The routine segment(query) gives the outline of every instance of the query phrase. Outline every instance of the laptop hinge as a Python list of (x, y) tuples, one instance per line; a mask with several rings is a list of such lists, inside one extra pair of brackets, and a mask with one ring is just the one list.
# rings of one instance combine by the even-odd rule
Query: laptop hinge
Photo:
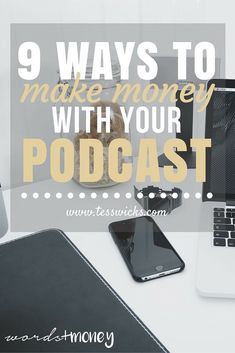
[(226, 206), (235, 206), (235, 200), (227, 200), (226, 202)]

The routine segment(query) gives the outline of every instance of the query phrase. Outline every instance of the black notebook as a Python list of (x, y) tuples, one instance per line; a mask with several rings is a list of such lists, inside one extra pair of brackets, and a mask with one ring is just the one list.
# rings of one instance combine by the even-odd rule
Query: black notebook
[(0, 246), (0, 352), (108, 352), (168, 352), (158, 340), (130, 309), (62, 232), (55, 230), (46, 230)]

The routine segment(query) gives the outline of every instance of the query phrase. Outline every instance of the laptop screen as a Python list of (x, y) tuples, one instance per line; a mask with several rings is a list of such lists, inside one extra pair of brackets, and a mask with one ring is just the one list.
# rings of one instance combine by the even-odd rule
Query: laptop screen
[(216, 86), (207, 112), (207, 123), (206, 134), (212, 141), (212, 147), (209, 153), (210, 155), (207, 161), (207, 192), (212, 192), (215, 198), (222, 200), (229, 198), (235, 198), (235, 87), (220, 87)]

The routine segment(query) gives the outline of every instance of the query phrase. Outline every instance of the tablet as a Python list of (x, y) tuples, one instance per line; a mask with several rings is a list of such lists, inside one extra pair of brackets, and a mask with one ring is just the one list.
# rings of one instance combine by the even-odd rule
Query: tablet
[(97, 352), (169, 352), (149, 330), (71, 242), (61, 230), (47, 230), (4, 244), (0, 248), (0, 352)]

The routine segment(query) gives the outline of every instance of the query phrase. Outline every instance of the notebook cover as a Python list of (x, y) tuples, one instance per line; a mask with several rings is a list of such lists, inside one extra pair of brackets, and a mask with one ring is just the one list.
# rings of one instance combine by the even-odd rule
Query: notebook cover
[(168, 352), (165, 348), (123, 301), (81, 253), (60, 230), (47, 230), (8, 243), (0, 246), (0, 352), (97, 352)]

